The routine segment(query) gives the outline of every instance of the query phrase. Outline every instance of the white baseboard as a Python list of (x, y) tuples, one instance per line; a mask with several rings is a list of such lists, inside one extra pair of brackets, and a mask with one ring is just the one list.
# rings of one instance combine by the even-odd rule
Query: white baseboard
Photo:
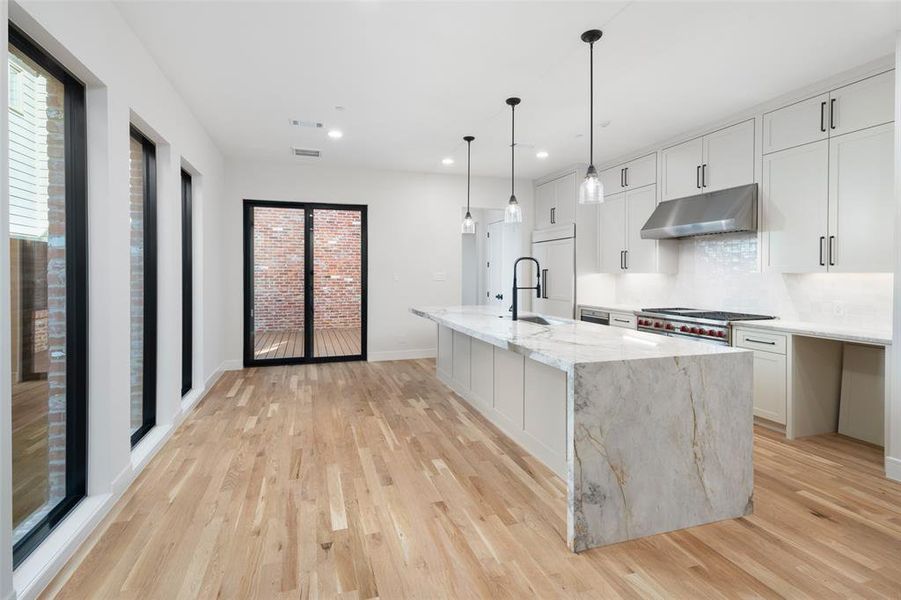
[(434, 358), (436, 355), (436, 349), (433, 347), (429, 348), (392, 351), (369, 352), (366, 359), (371, 362), (389, 361), (396, 360), (406, 360), (426, 358)]
[(887, 478), (901, 482), (901, 459), (887, 456), (885, 458), (885, 473)]
[(230, 359), (222, 362), (218, 370), (225, 371), (229, 371), (240, 370), (244, 368), (242, 359)]

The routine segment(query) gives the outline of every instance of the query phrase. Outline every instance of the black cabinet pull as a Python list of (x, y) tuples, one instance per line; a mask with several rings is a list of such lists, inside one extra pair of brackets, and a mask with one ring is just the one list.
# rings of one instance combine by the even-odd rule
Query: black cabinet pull
[(836, 129), (835, 120), (835, 108), (836, 98), (832, 98), (830, 101), (830, 129)]
[(835, 266), (834, 250), (834, 246), (835, 236), (829, 236), (829, 245), (828, 250), (829, 266)]
[(624, 262), (624, 269), (628, 270), (628, 250), (624, 250), (623, 252)]
[(625, 269), (624, 262), (624, 250), (621, 250), (620, 255), (620, 266), (621, 270)]
[(701, 171), (701, 183), (702, 187), (707, 187), (707, 179), (706, 175), (707, 169), (707, 164), (705, 163), (706, 164), (702, 164)]
[(550, 210), (550, 222), (553, 224), (555, 224), (555, 212), (556, 208), (554, 207), (553, 206)]
[(630, 321), (628, 320), (616, 318), (612, 319), (617, 322), (624, 323), (630, 323)]
[(542, 269), (543, 291), (542, 299), (548, 299), (548, 269)]
[(825, 132), (827, 131), (825, 123), (825, 113), (826, 101), (822, 101), (820, 107), (820, 131)]
[(697, 189), (701, 189), (701, 165), (698, 165), (696, 171), (696, 185)]
[(775, 341), (768, 341), (758, 340), (750, 338), (745, 338), (745, 341), (753, 343), (756, 343), (770, 345), (775, 345)]
[(825, 236), (821, 236), (819, 239), (819, 262), (820, 266), (825, 266), (824, 255), (824, 248)]
[(620, 182), (621, 188), (624, 187), (625, 187), (625, 177), (624, 172), (625, 174), (625, 169), (623, 168), (621, 168), (621, 175)]
[(629, 186), (629, 167), (624, 168), (624, 186), (627, 187)]

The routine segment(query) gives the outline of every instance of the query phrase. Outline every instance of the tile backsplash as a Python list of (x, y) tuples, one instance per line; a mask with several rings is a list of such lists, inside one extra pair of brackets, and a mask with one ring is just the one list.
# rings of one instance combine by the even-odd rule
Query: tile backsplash
[(758, 263), (758, 236), (752, 233), (736, 233), (692, 238), (679, 241), (679, 269), (676, 275), (629, 274), (611, 276), (597, 275), (600, 281), (580, 282), (580, 302), (588, 304), (609, 302), (640, 307), (680, 305), (776, 315), (781, 318), (850, 325), (867, 328), (887, 328), (891, 325), (893, 276), (889, 274), (782, 274), (761, 272)]

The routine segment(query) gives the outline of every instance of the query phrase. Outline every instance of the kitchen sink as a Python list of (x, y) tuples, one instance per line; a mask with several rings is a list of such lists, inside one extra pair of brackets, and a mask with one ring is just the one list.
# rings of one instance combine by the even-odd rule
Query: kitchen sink
[(547, 320), (540, 316), (526, 316), (517, 318), (520, 321), (524, 321), (541, 325), (551, 325), (551, 322)]

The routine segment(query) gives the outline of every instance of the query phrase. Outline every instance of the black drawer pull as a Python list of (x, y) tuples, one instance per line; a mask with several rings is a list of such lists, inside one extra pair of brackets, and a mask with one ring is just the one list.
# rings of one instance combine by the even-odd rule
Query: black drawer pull
[(755, 343), (770, 345), (774, 345), (777, 343), (773, 341), (768, 341), (758, 340), (751, 338), (745, 338), (745, 341)]
[(622, 319), (614, 318), (613, 320), (617, 322), (624, 323), (629, 323), (632, 321)]

